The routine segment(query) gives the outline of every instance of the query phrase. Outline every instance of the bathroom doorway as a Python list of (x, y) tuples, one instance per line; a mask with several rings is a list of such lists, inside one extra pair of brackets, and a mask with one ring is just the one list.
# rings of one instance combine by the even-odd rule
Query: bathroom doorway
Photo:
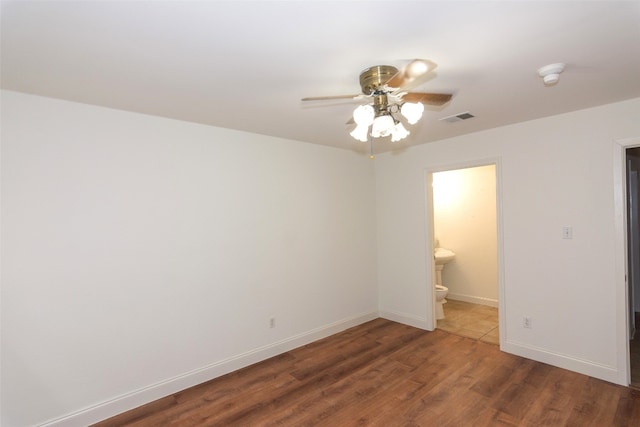
[[(433, 247), (449, 249), (456, 256), (444, 265), (435, 280), (441, 277), (441, 284), (447, 288), (446, 302), (442, 306), (444, 318), (436, 319), (436, 327), (441, 330), (495, 344), (499, 344), (499, 297), (497, 180), (496, 163), (491, 163), (431, 172), (431, 203)], [(436, 306), (436, 313), (440, 313)]]

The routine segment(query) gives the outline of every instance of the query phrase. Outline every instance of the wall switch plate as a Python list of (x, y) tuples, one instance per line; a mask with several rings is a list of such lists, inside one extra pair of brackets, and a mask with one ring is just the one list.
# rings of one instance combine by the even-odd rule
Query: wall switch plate
[(531, 329), (532, 327), (532, 318), (525, 316), (523, 318), (523, 327), (526, 328)]
[(269, 327), (271, 328), (275, 328), (276, 324), (276, 319), (272, 317), (271, 319), (270, 317)]
[(573, 232), (572, 227), (568, 226), (564, 226), (563, 228), (562, 226), (562, 238), (565, 239), (572, 239), (573, 237)]

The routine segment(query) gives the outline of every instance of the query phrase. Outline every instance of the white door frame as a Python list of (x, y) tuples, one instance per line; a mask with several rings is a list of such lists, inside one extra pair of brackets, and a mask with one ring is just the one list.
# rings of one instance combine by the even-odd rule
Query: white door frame
[(434, 330), (437, 326), (435, 304), (435, 262), (433, 245), (435, 240), (434, 223), (433, 189), (432, 185), (434, 173), (452, 170), (471, 168), (491, 165), (495, 165), (496, 193), (497, 247), (498, 275), (498, 292), (499, 338), (501, 351), (506, 340), (506, 305), (504, 275), (502, 198), (502, 177), (501, 158), (497, 157), (453, 164), (439, 165), (426, 169), (424, 178), (426, 194), (426, 201), (425, 206), (427, 210), (425, 217), (427, 234), (426, 239), (426, 254), (431, 261), (431, 273), (428, 277), (428, 295), (430, 299), (427, 304), (432, 308), (431, 318), (432, 326), (429, 330)]
[(616, 318), (616, 344), (618, 372), (619, 378), (618, 383), (628, 385), (630, 381), (629, 328), (629, 290), (627, 280), (628, 264), (627, 229), (626, 170), (626, 149), (640, 145), (640, 137), (615, 140), (613, 146), (613, 158), (614, 210), (615, 248)]

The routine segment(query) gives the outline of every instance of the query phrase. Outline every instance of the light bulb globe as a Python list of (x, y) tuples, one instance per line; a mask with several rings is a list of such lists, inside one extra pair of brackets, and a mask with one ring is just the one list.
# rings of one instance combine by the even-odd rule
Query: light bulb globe
[(402, 123), (398, 122), (395, 127), (392, 133), (391, 141), (396, 142), (401, 140), (407, 137), (410, 133), (403, 125)]
[(391, 115), (385, 114), (375, 118), (372, 125), (372, 133), (371, 131), (373, 137), (385, 137), (390, 135), (393, 130), (395, 126), (394, 120)]
[(356, 124), (368, 126), (372, 124), (374, 120), (375, 113), (373, 107), (370, 105), (360, 105), (354, 110), (353, 114), (353, 118)]
[(350, 134), (353, 138), (359, 141), (363, 142), (367, 142), (368, 138), (368, 126), (359, 124), (356, 127)]
[(418, 103), (405, 102), (401, 107), (401, 113), (407, 120), (409, 124), (414, 124), (418, 122), (421, 118), (423, 114), (424, 108), (423, 104), (418, 102)]

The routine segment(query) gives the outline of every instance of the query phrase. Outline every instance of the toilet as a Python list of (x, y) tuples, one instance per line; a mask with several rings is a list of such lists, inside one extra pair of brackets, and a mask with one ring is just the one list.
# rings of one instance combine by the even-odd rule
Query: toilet
[(448, 293), (448, 288), (444, 286), (436, 284), (436, 320), (440, 320), (445, 318), (443, 308), (443, 304), (447, 302), (445, 299)]
[(440, 320), (445, 318), (444, 313), (443, 304), (447, 302), (445, 298), (448, 294), (448, 288), (442, 285), (442, 272), (445, 265), (453, 260), (457, 256), (454, 252), (448, 249), (438, 247), (438, 241), (436, 241), (436, 246), (434, 250), (434, 256), (436, 271), (436, 282), (435, 286), (436, 300), (435, 308), (436, 312), (436, 320)]

